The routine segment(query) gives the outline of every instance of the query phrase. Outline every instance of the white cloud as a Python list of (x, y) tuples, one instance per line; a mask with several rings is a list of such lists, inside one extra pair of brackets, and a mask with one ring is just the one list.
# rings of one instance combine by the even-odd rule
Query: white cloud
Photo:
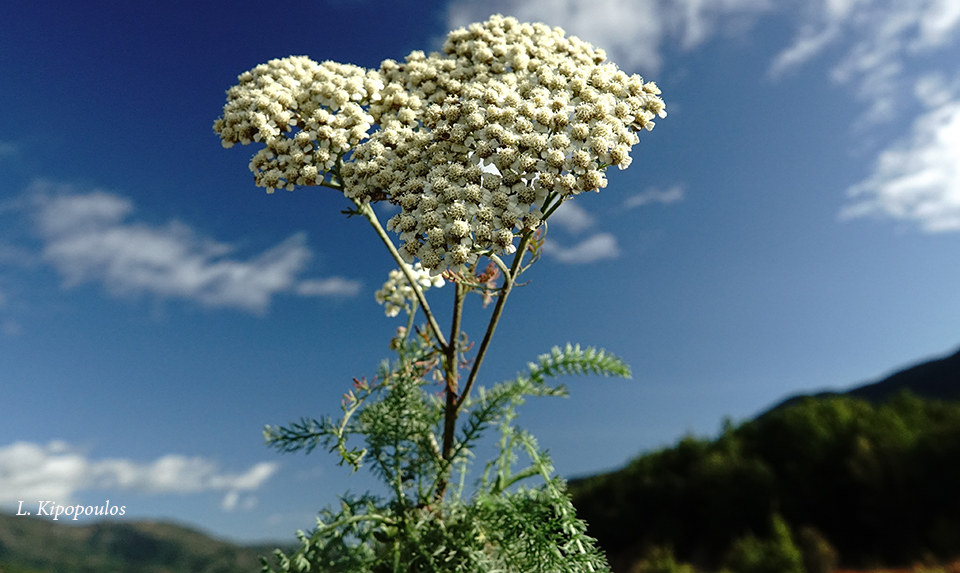
[(545, 241), (543, 248), (545, 253), (566, 264), (582, 264), (594, 262), (600, 260), (616, 258), (619, 256), (619, 248), (615, 237), (608, 233), (598, 233), (582, 241), (571, 247), (564, 247), (549, 239)]
[(836, 39), (840, 31), (837, 25), (829, 25), (823, 28), (817, 26), (809, 25), (802, 28), (793, 44), (775, 57), (770, 68), (770, 76), (779, 77), (788, 71), (796, 68), (818, 55), (831, 43)]
[(852, 202), (839, 213), (842, 219), (870, 216), (914, 222), (927, 232), (960, 230), (960, 133), (960, 60), (943, 58), (950, 48), (956, 49), (960, 32), (960, 3), (955, 0), (824, 0), (807, 6), (800, 20), (799, 31), (792, 45), (773, 60), (769, 72), (774, 77), (796, 68), (824, 53), (829, 45), (835, 59), (827, 64), (831, 81), (850, 89), (866, 107), (859, 121), (860, 127), (870, 127), (882, 122), (913, 121), (911, 133), (879, 153), (870, 177), (848, 189)]
[(774, 78), (801, 66), (826, 51), (827, 46), (836, 46), (840, 56), (831, 66), (829, 76), (836, 83), (850, 87), (857, 97), (869, 105), (863, 119), (868, 122), (887, 121), (897, 116), (899, 110), (910, 106), (903, 98), (911, 92), (903, 87), (912, 84), (911, 71), (917, 67), (916, 58), (939, 50), (956, 42), (960, 25), (960, 4), (954, 0), (824, 0), (819, 3), (806, 5), (799, 19), (797, 34), (792, 44), (773, 59), (769, 72)]
[(17, 442), (0, 448), (0, 504), (14, 504), (20, 500), (53, 500), (59, 503), (70, 503), (78, 492), (97, 489), (136, 491), (147, 494), (191, 494), (220, 491), (226, 492), (223, 506), (244, 507), (251, 502), (240, 499), (240, 492), (250, 492), (261, 487), (279, 469), (276, 463), (259, 463), (240, 473), (223, 472), (215, 462), (199, 457), (189, 457), (171, 454), (146, 463), (122, 459), (91, 459), (78, 449), (63, 441), (53, 441), (45, 444)]
[[(582, 264), (620, 257), (620, 251), (616, 237), (610, 233), (603, 232), (594, 234), (569, 247), (562, 245), (551, 238), (545, 240), (543, 248), (545, 254), (565, 264)], [(550, 216), (549, 223), (557, 225), (569, 233), (579, 234), (593, 227), (596, 221), (592, 215), (573, 201), (566, 201)], [(652, 188), (627, 199), (624, 204), (625, 208), (634, 208), (650, 203), (658, 203), (667, 204), (682, 200), (684, 196), (682, 187), (677, 185), (664, 190)]]
[(717, 29), (767, 9), (771, 3), (765, 0), (633, 0), (627, 3), (620, 0), (494, 0), (482, 3), (469, 0), (458, 0), (449, 5), (448, 20), (451, 28), (485, 20), (493, 13), (501, 13), (515, 17), (522, 21), (537, 21), (564, 28), (567, 33), (575, 35), (607, 51), (612, 60), (625, 69), (650, 74), (658, 72), (662, 64), (662, 48), (672, 40), (688, 50), (704, 43)]
[(594, 219), (592, 215), (573, 201), (567, 200), (548, 218), (548, 223), (552, 225), (557, 225), (572, 233), (579, 233), (591, 227), (594, 223)]
[(256, 497), (249, 495), (241, 496), (240, 492), (233, 490), (235, 491), (229, 491), (224, 497), (221, 503), (221, 508), (225, 511), (233, 511), (237, 509), (246, 510), (252, 509), (256, 506), (258, 501)]
[(185, 224), (175, 221), (160, 225), (129, 220), (135, 209), (130, 200), (111, 193), (100, 191), (78, 193), (68, 188), (51, 190), (49, 184), (37, 183), (31, 188), (32, 208), (39, 235), (44, 243), (42, 257), (61, 273), (66, 287), (87, 283), (101, 283), (114, 295), (152, 294), (157, 296), (190, 299), (209, 306), (240, 308), (263, 313), (274, 295), (287, 292), (307, 296), (351, 296), (359, 290), (359, 283), (342, 278), (301, 280), (299, 276), (311, 256), (304, 233), (295, 234), (274, 247), (246, 259), (231, 256), (236, 248), (201, 235)]
[[(889, 121), (915, 121), (911, 138), (884, 151), (871, 177), (849, 190), (855, 201), (841, 213), (844, 218), (875, 214), (918, 222), (927, 232), (954, 229), (957, 178), (958, 148), (946, 125), (954, 126), (953, 105), (960, 90), (960, 60), (945, 58), (956, 49), (960, 35), (960, 3), (956, 0), (819, 0), (787, 3), (756, 0), (637, 0), (629, 2), (614, 0), (494, 0), (485, 3), (456, 0), (449, 7), (448, 20), (452, 27), (486, 19), (490, 13), (500, 12), (527, 21), (541, 21), (561, 27), (607, 50), (612, 60), (626, 69), (656, 74), (662, 66), (665, 49), (674, 45), (690, 50), (735, 27), (751, 26), (763, 14), (775, 12), (794, 21), (794, 38), (769, 62), (768, 75), (775, 79), (821, 58), (826, 80), (849, 89), (865, 110), (856, 123), (862, 128)], [(627, 207), (682, 199), (682, 188), (636, 196), (625, 202)], [(572, 258), (568, 251), (553, 244), (554, 252)]]
[(774, 58), (769, 71), (771, 76), (776, 77), (799, 67), (818, 56), (831, 44), (841, 39), (841, 33), (848, 24), (854, 9), (859, 4), (868, 4), (874, 0), (823, 0), (819, 2), (811, 2), (803, 5), (801, 15), (798, 19), (797, 32), (792, 44), (783, 50)]
[(303, 296), (354, 296), (358, 294), (362, 287), (362, 283), (359, 281), (346, 279), (339, 277), (324, 279), (303, 280), (296, 286), (296, 293)]
[(942, 73), (935, 72), (920, 77), (916, 82), (914, 88), (914, 94), (920, 103), (929, 108), (939, 107), (949, 103), (953, 99), (960, 98), (960, 73), (952, 81), (946, 79)]
[(629, 209), (644, 206), (652, 203), (669, 204), (683, 200), (685, 196), (683, 189), (680, 185), (676, 185), (662, 190), (655, 188), (651, 188), (627, 198), (624, 202), (624, 207)]
[(924, 7), (920, 15), (919, 32), (915, 40), (909, 47), (915, 49), (936, 48), (950, 43), (953, 39), (952, 37), (960, 26), (960, 4), (954, 0), (935, 0), (924, 3)]
[(870, 177), (847, 189), (854, 202), (841, 211), (841, 218), (846, 219), (868, 216), (889, 218), (914, 222), (927, 232), (960, 231), (960, 100), (954, 100), (931, 110), (920, 116), (914, 123), (909, 137), (897, 142), (880, 154)]

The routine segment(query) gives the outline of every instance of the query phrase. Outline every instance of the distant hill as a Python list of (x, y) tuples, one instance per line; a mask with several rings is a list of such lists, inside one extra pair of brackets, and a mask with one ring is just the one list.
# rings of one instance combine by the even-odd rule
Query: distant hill
[[(910, 366), (880, 380), (843, 391), (793, 397), (742, 423), (727, 423), (719, 436), (710, 440), (687, 436), (674, 445), (641, 455), (617, 471), (568, 481), (578, 514), (610, 558), (614, 571), (679, 571), (676, 565), (667, 566), (673, 557), (696, 566), (695, 571), (715, 571), (723, 567), (738, 572), (737, 558), (759, 559), (778, 558), (801, 552), (808, 572), (830, 571), (838, 564), (857, 569), (886, 565), (903, 567), (927, 558), (946, 563), (960, 557), (960, 404), (960, 353)], [(749, 571), (794, 571), (783, 564)]]
[(878, 404), (886, 401), (905, 390), (918, 397), (937, 400), (960, 401), (960, 350), (951, 355), (922, 362), (898, 371), (878, 381), (860, 384), (846, 391), (829, 391), (793, 396), (773, 406), (767, 412), (794, 404), (808, 397), (825, 397), (841, 395), (864, 399), (873, 404)]
[(243, 546), (213, 538), (199, 531), (169, 523), (140, 521), (103, 521), (87, 525), (67, 525), (36, 517), (0, 515), (0, 573), (113, 573), (217, 573), (254, 572), (260, 570), (258, 555), (270, 555), (274, 546)]

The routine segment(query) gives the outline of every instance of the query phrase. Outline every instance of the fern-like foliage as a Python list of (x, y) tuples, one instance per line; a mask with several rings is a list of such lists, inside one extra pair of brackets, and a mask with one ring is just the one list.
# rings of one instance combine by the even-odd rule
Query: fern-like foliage
[(529, 378), (536, 383), (543, 383), (545, 378), (566, 375), (576, 375), (591, 374), (631, 378), (630, 367), (620, 359), (603, 350), (592, 347), (581, 349), (579, 344), (573, 345), (569, 343), (564, 348), (554, 347), (549, 354), (540, 355), (536, 364), (529, 364)]
[(292, 423), (288, 426), (266, 426), (263, 431), (264, 439), (268, 445), (286, 453), (290, 453), (302, 450), (309, 454), (323, 441), (325, 436), (329, 433), (331, 424), (329, 420), (321, 421), (310, 418), (302, 418), (297, 422)]
[[(269, 427), (264, 431), (269, 443), (282, 451), (310, 451), (322, 444), (356, 469), (365, 464), (387, 487), (388, 497), (370, 495), (343, 499), (339, 508), (323, 510), (312, 533), (300, 533), (300, 548), (289, 556), (277, 550), (272, 565), (265, 558), (263, 572), (434, 572), (438, 573), (549, 572), (609, 572), (605, 559), (574, 512), (563, 481), (556, 477), (549, 456), (541, 450), (533, 436), (513, 424), (517, 408), (530, 396), (566, 396), (564, 386), (547, 384), (548, 379), (566, 375), (583, 374), (629, 377), (631, 371), (621, 360), (601, 350), (569, 344), (541, 356), (514, 379), (487, 388), (477, 387), (472, 398), (465, 400), (452, 455), (442, 457), (435, 438), (443, 429), (443, 408), (430, 387), (431, 348), (416, 339), (398, 347), (399, 361), (381, 367), (373, 384), (355, 380), (354, 389), (344, 397), (341, 421), (304, 419), (287, 427)], [(488, 463), (467, 496), (463, 485), (472, 461), (474, 448), (493, 427), (499, 430), (498, 455)], [(459, 475), (460, 489), (438, 497), (438, 484), (449, 482), (452, 473)]]

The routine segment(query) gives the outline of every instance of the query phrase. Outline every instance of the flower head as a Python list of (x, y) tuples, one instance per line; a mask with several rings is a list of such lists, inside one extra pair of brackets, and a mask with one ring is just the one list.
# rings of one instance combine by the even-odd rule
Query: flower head
[[(383, 305), (385, 314), (389, 317), (397, 316), (403, 309), (409, 313), (414, 307), (416, 296), (413, 288), (402, 271), (398, 268), (390, 271), (388, 279), (379, 291), (375, 292), (375, 298), (378, 303)], [(440, 288), (445, 284), (441, 276), (432, 276), (428, 271), (424, 270), (419, 262), (412, 266), (407, 266), (409, 270), (421, 289), (425, 290), (432, 287)]]
[(214, 128), (226, 148), (236, 143), (249, 144), (255, 141), (266, 145), (253, 158), (250, 165), (258, 185), (265, 187), (269, 193), (278, 188), (293, 189), (295, 185), (316, 185), (335, 164), (341, 155), (368, 137), (373, 119), (365, 108), (378, 98), (383, 85), (378, 73), (355, 66), (329, 62), (317, 63), (303, 56), (272, 60), (240, 75), (238, 84), (230, 89), (222, 117), (216, 120)]
[(558, 29), (498, 15), (450, 33), (440, 53), (412, 52), (402, 63), (386, 59), (376, 72), (329, 62), (318, 65), (304, 58), (277, 59), (241, 76), (241, 83), (230, 91), (223, 118), (214, 126), (226, 144), (259, 140), (267, 145), (250, 163), (260, 184), (270, 188), (317, 184), (340, 163), (336, 175), (347, 197), (359, 202), (390, 201), (401, 209), (386, 225), (401, 236), (400, 254), (409, 262), (416, 260), (435, 273), (469, 264), (486, 252), (512, 253), (516, 235), (536, 228), (558, 203), (585, 191), (597, 191), (606, 186), (605, 168), (615, 164), (622, 170), (631, 164), (630, 148), (639, 141), (637, 132), (654, 128), (654, 118), (667, 115), (657, 86), (618, 69), (601, 50)]

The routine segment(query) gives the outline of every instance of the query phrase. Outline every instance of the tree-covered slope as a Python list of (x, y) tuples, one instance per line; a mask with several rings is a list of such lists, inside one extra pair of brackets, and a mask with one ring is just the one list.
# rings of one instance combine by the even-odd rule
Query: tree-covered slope
[(260, 571), (258, 555), (268, 555), (274, 548), (241, 546), (212, 538), (200, 532), (172, 524), (151, 522), (102, 521), (94, 524), (77, 526), (60, 524), (46, 519), (24, 516), (0, 515), (0, 573), (96, 573), (111, 572), (138, 573), (231, 573), (241, 571)]
[(883, 404), (874, 405), (864, 399), (847, 396), (808, 397), (740, 425), (727, 427), (716, 440), (684, 439), (675, 446), (641, 456), (620, 471), (573, 481), (570, 485), (579, 514), (591, 525), (589, 531), (618, 563), (631, 562), (655, 547), (671, 547), (679, 558), (715, 570), (725, 563), (735, 542), (750, 534), (769, 535), (774, 517), (781, 517), (794, 532), (806, 531), (814, 538), (828, 541), (847, 565), (898, 564), (929, 558), (949, 559), (960, 553), (960, 403), (922, 399), (905, 391)]

